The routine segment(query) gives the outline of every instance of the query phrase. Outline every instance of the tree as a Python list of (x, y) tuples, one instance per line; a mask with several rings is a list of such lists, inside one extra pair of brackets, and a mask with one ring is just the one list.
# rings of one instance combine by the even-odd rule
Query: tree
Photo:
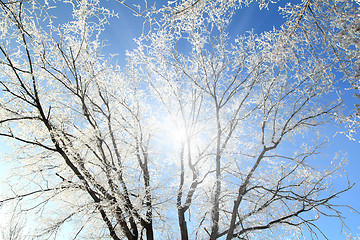
[[(25, 229), (26, 223), (26, 219), (23, 217), (18, 215), (12, 214), (9, 217), (10, 213), (5, 214), (2, 211), (2, 221), (6, 221), (7, 222), (2, 225), (0, 225), (1, 229), (1, 235), (2, 239), (13, 240), (25, 240), (26, 238)], [(17, 213), (16, 209), (11, 209), (13, 213)]]
[[(307, 229), (313, 236), (321, 232), (315, 225), (319, 215), (342, 218), (338, 208), (331, 200), (352, 187), (334, 190), (330, 179), (342, 171), (342, 162), (335, 161), (328, 169), (318, 169), (312, 166), (324, 145), (320, 127), (325, 126), (341, 113), (341, 102), (336, 95), (337, 79), (333, 71), (352, 72), (353, 61), (344, 63), (352, 47), (348, 45), (337, 46), (328, 36), (341, 33), (335, 28), (324, 31), (322, 26), (332, 26), (333, 22), (322, 16), (333, 6), (339, 8), (351, 24), (359, 9), (357, 3), (333, 4), (329, 2), (306, 1), (297, 5), (287, 5), (283, 10), (289, 20), (279, 29), (257, 35), (251, 32), (234, 40), (227, 30), (231, 17), (243, 1), (187, 1), (171, 4), (159, 9), (142, 11), (130, 8), (150, 23), (150, 30), (137, 39), (138, 48), (128, 53), (128, 64), (122, 68), (111, 64), (112, 60), (101, 53), (102, 45), (101, 34), (113, 12), (103, 8), (99, 1), (72, 1), (72, 20), (65, 23), (59, 23), (52, 17), (54, 4), (46, 1), (41, 4), (35, 1), (1, 2), (1, 65), (3, 76), (0, 81), (3, 92), (0, 104), (1, 137), (13, 142), (18, 148), (12, 159), (15, 165), (27, 170), (17, 172), (18, 177), (12, 194), (2, 199), (1, 204), (21, 198), (25, 212), (34, 212), (48, 220), (38, 233), (38, 237), (56, 237), (56, 233), (64, 223), (73, 220), (74, 236), (95, 239), (152, 239), (165, 238), (198, 239), (267, 238), (271, 236), (297, 236)], [(56, 214), (48, 216), (42, 214), (55, 210)], [(349, 10), (348, 5), (357, 6), (356, 11)], [(259, 1), (260, 6), (266, 6), (269, 2)]]

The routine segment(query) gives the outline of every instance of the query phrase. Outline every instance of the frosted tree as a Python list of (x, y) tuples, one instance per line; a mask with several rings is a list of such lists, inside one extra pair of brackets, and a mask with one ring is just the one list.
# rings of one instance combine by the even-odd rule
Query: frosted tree
[[(232, 16), (240, 6), (248, 5), (251, 1), (187, 1), (171, 2), (163, 7), (143, 10), (118, 1), (150, 24), (150, 29), (136, 40), (138, 48), (128, 52), (127, 66), (114, 65), (111, 57), (102, 54), (102, 34), (108, 19), (117, 13), (106, 9), (97, 0), (57, 2), (67, 6), (72, 11), (65, 23), (53, 17), (56, 13), (55, 3), (31, 1), (1, 2), (1, 67), (0, 136), (12, 143), (16, 150), (9, 158), (14, 168), (9, 194), (0, 198), (1, 205), (20, 200), (20, 211), (44, 220), (31, 236), (35, 238), (56, 239), (63, 225), (70, 224), (73, 230), (70, 234), (73, 238), (100, 239), (244, 239), (297, 238), (306, 230), (313, 236), (324, 233), (315, 224), (320, 215), (342, 219), (339, 207), (331, 201), (352, 186), (335, 190), (331, 180), (342, 172), (342, 159), (328, 160), (329, 168), (315, 168), (325, 141), (321, 129), (341, 114), (342, 103), (336, 92), (340, 80), (354, 81), (357, 59), (352, 55), (355, 51), (349, 37), (342, 37), (356, 32), (359, 8), (356, 2), (305, 1), (295, 5), (287, 4), (282, 10), (288, 20), (281, 28), (258, 35), (251, 32), (235, 38), (226, 31)], [(338, 79), (334, 72), (344, 73), (344, 79)], [(272, 2), (258, 1), (260, 8)]]
[[(334, 2), (328, 1), (317, 1), (313, 2), (309, 0), (301, 12), (301, 18), (298, 18), (296, 30), (303, 32), (302, 37), (307, 39), (311, 44), (313, 54), (317, 56), (318, 60), (322, 62), (327, 62), (328, 66), (332, 65), (333, 70), (333, 74), (336, 74), (337, 78), (342, 80), (342, 88), (340, 90), (348, 95), (353, 94), (357, 97), (358, 92), (360, 72), (359, 71), (359, 54), (360, 20), (359, 16), (360, 12), (359, 1), (338, 1)], [(356, 133), (358, 126), (358, 106), (355, 104), (355, 109), (344, 115), (337, 116), (341, 122), (346, 122), (348, 130), (347, 134), (350, 139), (357, 138)], [(296, 7), (292, 6), (284, 11), (291, 13)], [(297, 15), (293, 14), (294, 23)]]
[(27, 236), (26, 231), (27, 233), (26, 224), (26, 219), (23, 215), (19, 215), (17, 210), (18, 204), (16, 204), (20, 201), (14, 201), (14, 206), (7, 206), (6, 209), (0, 207), (2, 218), (1, 222), (0, 223), (0, 235), (2, 239), (15, 240), (25, 240)]
[[(100, 238), (105, 234), (114, 239), (128, 238), (135, 239), (144, 234), (149, 239), (153, 239), (152, 220), (152, 203), (147, 149), (148, 145), (149, 132), (143, 119), (146, 114), (144, 102), (138, 101), (141, 97), (141, 90), (137, 90), (137, 82), (131, 75), (125, 76), (109, 64), (100, 53), (101, 43), (98, 37), (111, 12), (100, 7), (98, 1), (84, 1), (73, 3), (73, 20), (57, 26), (51, 16), (50, 6), (32, 2), (1, 3), (2, 11), (2, 42), (1, 47), (3, 76), (1, 82), (3, 93), (1, 105), (1, 136), (16, 140), (20, 143), (17, 161), (23, 161), (18, 167), (28, 166), (26, 171), (17, 171), (20, 183), (26, 181), (27, 187), (25, 193), (17, 191), (7, 200), (26, 197), (32, 199), (26, 209), (47, 209), (49, 201), (54, 201), (63, 209), (49, 218), (50, 226), (42, 226), (41, 234), (51, 234), (69, 219), (78, 219), (78, 232), (73, 235), (78, 235), (81, 231), (89, 229), (88, 238)], [(94, 226), (83, 229), (89, 223)], [(102, 232), (104, 226), (108, 232)], [(44, 26), (38, 21), (45, 21)]]
[[(160, 104), (172, 116), (182, 123), (185, 139), (178, 151), (180, 166), (177, 204), (180, 230), (182, 239), (188, 239), (188, 229), (183, 213), (192, 208), (199, 209), (198, 225), (191, 227), (196, 237), (215, 239), (225, 236), (229, 239), (236, 237), (241, 239), (267, 237), (280, 225), (283, 233), (290, 234), (284, 229), (292, 230), (306, 226), (313, 234), (316, 227), (313, 223), (320, 214), (340, 216), (334, 207), (326, 204), (339, 193), (333, 192), (324, 196), (322, 190), (331, 188), (327, 179), (330, 175), (334, 175), (341, 166), (320, 171), (311, 167), (311, 158), (318, 154), (321, 144), (311, 144), (300, 135), (320, 140), (316, 129), (340, 114), (341, 101), (336, 94), (336, 88), (342, 79), (335, 78), (334, 70), (344, 74), (344, 79), (353, 81), (358, 59), (349, 54), (358, 40), (357, 36), (338, 38), (343, 35), (356, 33), (359, 9), (356, 2), (315, 2), (305, 1), (299, 5), (287, 5), (282, 9), (289, 19), (280, 29), (257, 36), (253, 34), (239, 37), (232, 44), (226, 30), (228, 22), (239, 3), (230, 1), (193, 1), (187, 1), (170, 9), (168, 26), (149, 36), (139, 43), (139, 48), (132, 56), (136, 62), (142, 62), (144, 74)], [(291, 143), (297, 149), (289, 152), (287, 146)], [(188, 183), (184, 182), (184, 176), (188, 175)], [(147, 47), (143, 42), (152, 42)]]

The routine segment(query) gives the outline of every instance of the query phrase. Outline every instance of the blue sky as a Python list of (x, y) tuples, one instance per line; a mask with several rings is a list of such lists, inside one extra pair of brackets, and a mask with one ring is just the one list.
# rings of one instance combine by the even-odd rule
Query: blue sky
[[(142, 30), (142, 19), (133, 16), (133, 14), (130, 10), (125, 8), (118, 3), (111, 3), (108, 1), (104, 1), (104, 5), (114, 7), (119, 13), (119, 17), (110, 19), (110, 24), (107, 28), (102, 37), (108, 41), (109, 46), (105, 48), (105, 54), (119, 54), (115, 58), (120, 64), (125, 64), (125, 51), (133, 49), (136, 45), (133, 40), (141, 34)], [(348, 161), (346, 169), (348, 175), (349, 181), (356, 184), (351, 190), (343, 194), (336, 202), (342, 205), (350, 205), (360, 211), (360, 173), (360, 146), (358, 142), (348, 140), (343, 134), (336, 134), (336, 132), (342, 130), (335, 127), (328, 129), (324, 132), (330, 139), (329, 147), (325, 152), (324, 162), (329, 161), (333, 155), (340, 151), (346, 152)], [(277, 10), (278, 4), (269, 4), (269, 10), (265, 9), (259, 10), (258, 6), (254, 3), (249, 6), (237, 11), (229, 28), (229, 32), (233, 37), (244, 33), (253, 29), (255, 33), (260, 33), (265, 30), (271, 30), (273, 26), (278, 27), (284, 20)], [(322, 230), (328, 235), (329, 239), (346, 239), (345, 235), (341, 233), (341, 223), (335, 219), (321, 218), (319, 225)], [(344, 208), (343, 214), (346, 216), (346, 223), (352, 230), (342, 229), (354, 235), (360, 234), (359, 225), (360, 227), (360, 215), (351, 213), (350, 211)], [(0, 139), (0, 157), (5, 153), (12, 150)], [(347, 181), (345, 178), (340, 179), (334, 179), (335, 186), (340, 188), (346, 185)], [(349, 94), (345, 98), (347, 106), (351, 108), (356, 99)], [(1, 161), (0, 176), (3, 178), (6, 173), (7, 169)], [(63, 15), (67, 9), (62, 9)]]

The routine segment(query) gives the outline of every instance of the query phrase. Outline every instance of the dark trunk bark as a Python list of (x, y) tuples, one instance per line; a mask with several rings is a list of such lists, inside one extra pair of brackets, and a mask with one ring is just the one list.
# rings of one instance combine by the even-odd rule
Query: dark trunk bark
[(188, 240), (188, 235), (187, 224), (185, 218), (185, 212), (183, 208), (179, 208), (181, 209), (178, 209), (178, 215), (180, 230), (181, 236), (181, 240)]
[(221, 188), (221, 162), (220, 164), (221, 156), (221, 136), (222, 132), (221, 131), (220, 114), (219, 112), (220, 110), (218, 106), (216, 106), (217, 129), (217, 142), (216, 157), (215, 162), (216, 160), (216, 180), (215, 187), (214, 202), (212, 212), (212, 227), (210, 237), (211, 240), (213, 240), (217, 239), (219, 228), (219, 203)]

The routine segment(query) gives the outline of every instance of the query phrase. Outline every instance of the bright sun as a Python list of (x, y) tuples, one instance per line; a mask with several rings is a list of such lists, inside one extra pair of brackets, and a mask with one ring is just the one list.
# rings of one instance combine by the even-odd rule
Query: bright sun
[(162, 125), (161, 127), (163, 130), (163, 139), (166, 143), (177, 147), (184, 143), (186, 139), (186, 129), (184, 125), (180, 119), (176, 119), (169, 116), (162, 121)]

